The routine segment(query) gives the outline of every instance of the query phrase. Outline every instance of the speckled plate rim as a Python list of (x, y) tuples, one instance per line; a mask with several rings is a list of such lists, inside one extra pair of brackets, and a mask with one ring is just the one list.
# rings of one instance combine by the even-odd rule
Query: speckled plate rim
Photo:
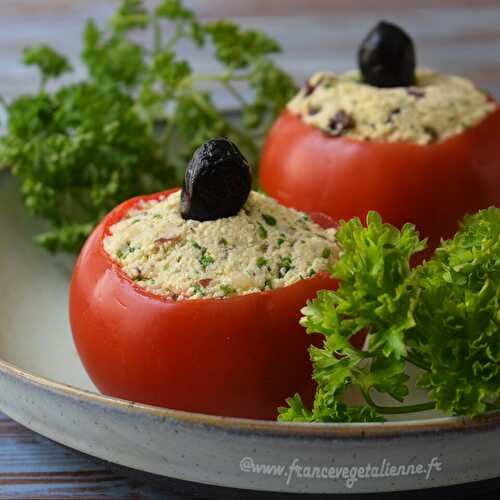
[(408, 436), (425, 433), (438, 433), (473, 432), (483, 430), (500, 428), (500, 412), (494, 412), (472, 419), (461, 417), (436, 417), (425, 419), (378, 423), (304, 423), (296, 422), (288, 423), (269, 420), (259, 420), (231, 417), (227, 417), (169, 409), (125, 400), (82, 389), (37, 375), (0, 358), (0, 374), (40, 387), (52, 393), (68, 397), (74, 400), (89, 402), (120, 411), (171, 420), (180, 423), (223, 429), (227, 431), (233, 430), (239, 433), (256, 433), (277, 436), (309, 437), (336, 438), (384, 438)]

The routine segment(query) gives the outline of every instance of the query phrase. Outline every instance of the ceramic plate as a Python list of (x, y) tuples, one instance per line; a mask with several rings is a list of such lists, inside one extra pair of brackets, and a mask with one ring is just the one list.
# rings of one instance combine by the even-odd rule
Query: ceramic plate
[(157, 475), (201, 484), (265, 492), (316, 493), (380, 493), (457, 485), (500, 478), (500, 414), (487, 415), (472, 422), (459, 418), (427, 417), (423, 420), (391, 422), (383, 424), (289, 424), (218, 417), (168, 410), (103, 396), (96, 391), (79, 361), (69, 330), (67, 312), (67, 291), (72, 261), (47, 255), (32, 243), (31, 236), (41, 227), (22, 209), (15, 181), (5, 172), (0, 177), (0, 409), (25, 426), (64, 445), (116, 464)]

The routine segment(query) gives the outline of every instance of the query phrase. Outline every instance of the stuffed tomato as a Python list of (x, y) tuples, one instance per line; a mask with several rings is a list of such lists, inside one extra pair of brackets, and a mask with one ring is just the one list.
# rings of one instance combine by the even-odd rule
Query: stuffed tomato
[(500, 109), (495, 101), (464, 78), (442, 74), (426, 69), (416, 69), (413, 45), (408, 36), (392, 25), (380, 23), (360, 46), (359, 70), (343, 74), (321, 73), (315, 75), (290, 103), (271, 129), (264, 147), (261, 162), (261, 184), (264, 190), (285, 205), (308, 211), (321, 211), (336, 219), (348, 219), (358, 215), (363, 221), (369, 209), (378, 211), (385, 221), (399, 227), (408, 222), (414, 223), (421, 234), (429, 239), (429, 251), (433, 250), (442, 238), (452, 237), (464, 215), (492, 205), (500, 207)]
[(77, 262), (70, 290), (70, 316), (74, 339), (83, 364), (96, 386), (105, 394), (126, 399), (170, 408), (218, 415), (266, 419), (274, 418), (286, 398), (298, 391), (311, 402), (314, 390), (307, 347), (314, 341), (299, 324), (301, 307), (321, 289), (332, 289), (337, 285), (327, 272), (338, 254), (331, 219), (323, 217), (317, 219), (280, 205), (273, 199), (250, 190), (249, 172), (238, 150), (227, 140), (217, 139), (199, 149), (187, 171), (184, 188), (129, 200), (108, 214), (87, 241)]

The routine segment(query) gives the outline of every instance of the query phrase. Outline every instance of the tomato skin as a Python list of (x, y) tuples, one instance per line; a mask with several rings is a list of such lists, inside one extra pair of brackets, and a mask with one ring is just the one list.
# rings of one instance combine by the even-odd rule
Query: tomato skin
[(308, 403), (312, 401), (315, 385), (312, 381), (307, 349), (314, 339), (299, 325), (300, 311), (308, 299), (314, 298), (318, 289), (334, 289), (337, 283), (324, 273), (283, 288), (225, 299), (210, 299), (174, 301), (150, 293), (137, 286), (104, 251), (102, 242), (110, 227), (139, 201), (155, 198), (159, 194), (130, 200), (119, 206), (108, 215), (88, 239), (76, 264), (70, 290), (70, 317), (74, 340), (85, 368), (96, 386), (105, 394), (134, 401), (183, 410), (220, 415), (264, 419), (276, 418), (276, 408), (283, 405), (285, 398), (299, 391)]
[(429, 256), (442, 238), (452, 237), (464, 215), (492, 205), (500, 207), (500, 106), (477, 125), (440, 143), (422, 146), (414, 144), (360, 141), (348, 138), (333, 138), (316, 127), (304, 123), (301, 118), (285, 110), (270, 131), (263, 150), (260, 167), (260, 182), (264, 191), (285, 205), (302, 210), (322, 212), (337, 220), (358, 216), (364, 221), (368, 211), (377, 210), (385, 221), (399, 227), (408, 222), (414, 223), (422, 236), (429, 238), (429, 251), (425, 254)]

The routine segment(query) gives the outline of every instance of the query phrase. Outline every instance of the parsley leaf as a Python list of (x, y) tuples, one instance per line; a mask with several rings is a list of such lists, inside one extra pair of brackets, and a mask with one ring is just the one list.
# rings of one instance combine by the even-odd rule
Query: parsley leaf
[(500, 208), (491, 208), (465, 218), (462, 228), (452, 240), (444, 242), (433, 259), (417, 271), (417, 277), (421, 285), (421, 294), (416, 315), (416, 327), (409, 338), (410, 354), (425, 362), (428, 369), (419, 382), (419, 386), (429, 390), (429, 394), (436, 402), (437, 408), (447, 413), (473, 416), (483, 413), (493, 405), (500, 407)]
[[(251, 164), (257, 166), (260, 148), (269, 126), (296, 90), (294, 83), (269, 57), (281, 49), (274, 40), (261, 32), (245, 29), (230, 21), (201, 22), (180, 0), (164, 0), (151, 7), (141, 0), (122, 0), (107, 26), (101, 29), (92, 19), (84, 26), (81, 55), (89, 77), (50, 93), (46, 91), (46, 82), (71, 70), (70, 64), (62, 54), (45, 45), (28, 48), (23, 53), (23, 63), (38, 67), (40, 75), (40, 91), (33, 95), (19, 97), (5, 104), (8, 115), (7, 132), (0, 140), (0, 165), (8, 165), (20, 180), (25, 203), (32, 214), (48, 219), (48, 229), (36, 240), (50, 251), (78, 252), (85, 239), (104, 214), (125, 199), (179, 185), (188, 160), (198, 145), (215, 136), (227, 136), (239, 145)], [(211, 50), (223, 67), (220, 73), (201, 74), (177, 53), (178, 41)], [(212, 86), (219, 86), (233, 98), (242, 113), (231, 118), (214, 103)], [(151, 44), (139, 43), (134, 35), (137, 30), (151, 36)]]
[(276, 226), (277, 222), (275, 218), (272, 216), (268, 214), (263, 213), (262, 216), (263, 219), (267, 225), (272, 226)]
[(234, 22), (223, 20), (208, 23), (205, 27), (206, 32), (211, 38), (216, 49), (216, 56), (219, 61), (230, 67), (239, 69), (249, 67), (255, 59), (262, 56), (280, 52), (280, 48), (276, 41), (261, 32), (253, 30), (244, 30)]
[(78, 251), (95, 224), (118, 203), (139, 193), (158, 191), (174, 182), (174, 172), (158, 154), (156, 140), (134, 108), (132, 98), (115, 85), (101, 86), (93, 83), (83, 82), (64, 87), (52, 95), (26, 96), (14, 100), (8, 107), (9, 116), (8, 133), (0, 142), (0, 156), (3, 162), (13, 166), (13, 173), (21, 180), (21, 189), (27, 208), (34, 214), (46, 218), (52, 226), (47, 233), (39, 235), (37, 241), (51, 251)]
[(88, 20), (83, 36), (83, 43), (82, 58), (86, 64), (91, 77), (97, 82), (108, 84), (122, 84), (131, 87), (137, 84), (145, 70), (145, 49), (140, 45), (129, 40), (121, 28), (109, 34), (100, 31), (93, 20)]
[(42, 88), (49, 78), (56, 78), (67, 72), (71, 71), (72, 68), (66, 57), (58, 53), (48, 46), (44, 45), (40, 45), (33, 47), (25, 48), (23, 52), (23, 63), (28, 66), (33, 65), (39, 69), (42, 77)]
[[(320, 333), (325, 337), (322, 347), (311, 347), (309, 351), (313, 366), (313, 378), (318, 383), (313, 409), (306, 408), (298, 394), (287, 400), (288, 407), (280, 408), (279, 419), (287, 421), (336, 422), (381, 421), (385, 414), (408, 413), (436, 408), (448, 414), (473, 417), (491, 409), (500, 409), (500, 243), (500, 208), (491, 208), (465, 218), (462, 228), (452, 240), (443, 242), (435, 257), (416, 268), (409, 266), (412, 255), (424, 249), (425, 245), (412, 225), (406, 225), (400, 230), (382, 222), (379, 215), (371, 211), (365, 228), (357, 218), (342, 224), (336, 236), (343, 251), (331, 274), (342, 282), (337, 291), (321, 291), (302, 311), (304, 315), (301, 321), (309, 333)], [(380, 406), (372, 394), (386, 394), (403, 403), (409, 391), (405, 369), (408, 361), (423, 370), (417, 384), (428, 391), (429, 401), (418, 405)], [(366, 404), (355, 406), (345, 404), (343, 396), (348, 391), (357, 391)], [(355, 348), (349, 341), (356, 333), (367, 332), (366, 348), (362, 350)]]

